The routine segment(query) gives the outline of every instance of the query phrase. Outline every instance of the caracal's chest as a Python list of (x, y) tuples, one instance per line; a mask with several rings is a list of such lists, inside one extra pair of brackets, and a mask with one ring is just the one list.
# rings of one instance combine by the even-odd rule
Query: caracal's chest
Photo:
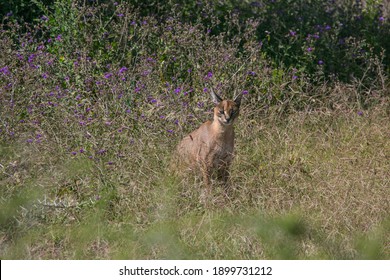
[(234, 137), (233, 132), (231, 135), (227, 135), (227, 137), (222, 139), (218, 138), (216, 139), (214, 138), (204, 139), (203, 144), (200, 148), (198, 154), (198, 160), (203, 161), (208, 165), (215, 167), (228, 164), (232, 161), (234, 148)]

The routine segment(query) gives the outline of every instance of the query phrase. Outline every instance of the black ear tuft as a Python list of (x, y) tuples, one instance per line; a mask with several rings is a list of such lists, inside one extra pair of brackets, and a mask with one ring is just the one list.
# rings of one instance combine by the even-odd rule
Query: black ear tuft
[(213, 91), (213, 90), (210, 86), (210, 94), (214, 103), (217, 104), (219, 104), (222, 100), (223, 102), (223, 99)]
[(239, 95), (235, 97), (233, 101), (235, 102), (238, 107), (240, 106), (242, 97), (242, 94), (239, 94)]

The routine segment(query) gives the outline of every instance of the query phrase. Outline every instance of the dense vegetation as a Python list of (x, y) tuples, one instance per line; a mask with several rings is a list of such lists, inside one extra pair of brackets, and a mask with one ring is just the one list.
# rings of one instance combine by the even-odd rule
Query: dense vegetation
[[(390, 36), (389, 7), (387, 1), (318, 0), (220, 1), (37, 1), (17, 0), (1, 4), (0, 36), (0, 258), (240, 258), (326, 258), (389, 258), (390, 246), (390, 214), (389, 68)], [(198, 178), (177, 178), (168, 172), (171, 153), (179, 139), (211, 116), (210, 87), (227, 99), (243, 92), (242, 110), (237, 126), (236, 156), (231, 173), (233, 190), (228, 197), (216, 186), (212, 206), (206, 207), (199, 200), (203, 185)]]

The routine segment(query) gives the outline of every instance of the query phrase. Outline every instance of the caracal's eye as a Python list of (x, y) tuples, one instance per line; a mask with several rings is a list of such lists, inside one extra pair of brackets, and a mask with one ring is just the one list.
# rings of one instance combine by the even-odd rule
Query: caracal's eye
[(220, 115), (221, 114), (224, 114), (224, 110), (219, 110)]

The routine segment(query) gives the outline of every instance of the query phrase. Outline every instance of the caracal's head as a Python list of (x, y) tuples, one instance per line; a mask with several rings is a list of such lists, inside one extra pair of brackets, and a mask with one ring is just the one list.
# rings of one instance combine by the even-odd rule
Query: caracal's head
[(216, 106), (214, 109), (214, 121), (218, 121), (222, 126), (228, 126), (232, 125), (237, 118), (239, 114), (239, 110), (241, 102), (242, 94), (241, 94), (234, 98), (234, 100), (224, 100), (219, 96), (212, 90), (211, 91), (211, 96)]

